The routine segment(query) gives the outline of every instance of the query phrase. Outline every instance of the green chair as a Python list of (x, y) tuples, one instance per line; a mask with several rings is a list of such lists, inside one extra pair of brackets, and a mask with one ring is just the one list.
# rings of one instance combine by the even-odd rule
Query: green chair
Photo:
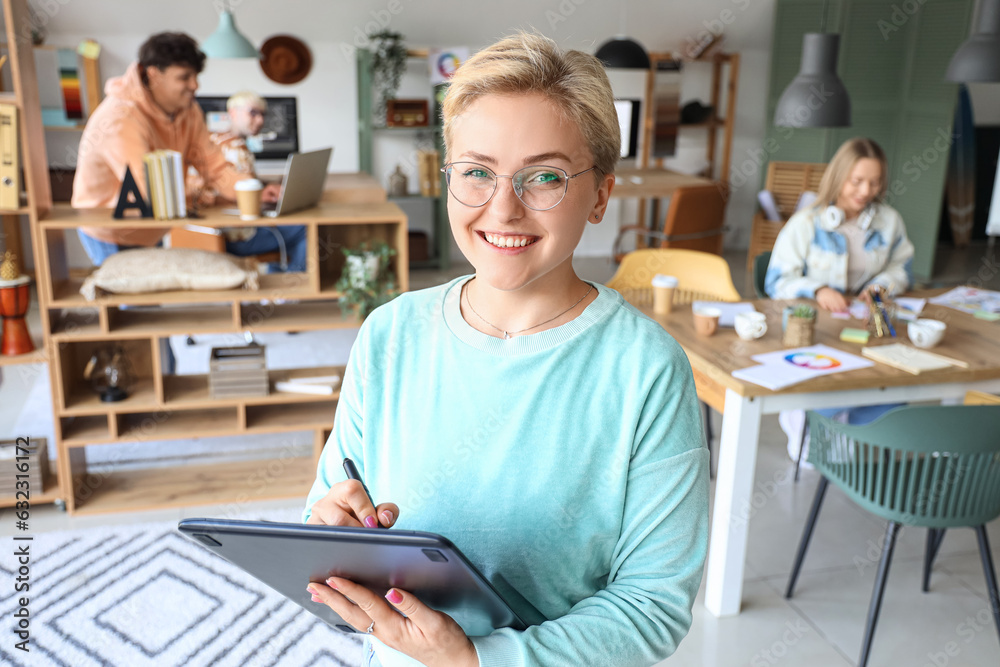
[(839, 486), (856, 504), (889, 522), (867, 618), (858, 667), (865, 667), (869, 656), (897, 534), (902, 525), (929, 528), (925, 558), (923, 590), (927, 592), (931, 567), (946, 528), (971, 527), (976, 531), (994, 621), (1000, 634), (1000, 599), (985, 524), (1000, 515), (1000, 406), (909, 406), (893, 410), (872, 423), (861, 426), (844, 425), (810, 411), (810, 448), (808, 458), (822, 475), (798, 549), (785, 596), (791, 597), (829, 481)]
[(772, 252), (770, 251), (764, 251), (756, 256), (753, 261), (752, 272), (752, 282), (757, 298), (761, 299), (770, 298), (765, 290), (765, 283), (766, 273)]

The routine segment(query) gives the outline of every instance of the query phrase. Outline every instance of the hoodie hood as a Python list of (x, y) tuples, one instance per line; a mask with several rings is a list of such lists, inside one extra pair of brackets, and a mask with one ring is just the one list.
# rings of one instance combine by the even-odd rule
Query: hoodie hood
[(105, 86), (105, 96), (116, 99), (139, 108), (145, 116), (158, 122), (171, 122), (170, 117), (154, 102), (148, 88), (143, 84), (139, 69), (138, 62), (133, 62), (122, 76), (109, 79)]

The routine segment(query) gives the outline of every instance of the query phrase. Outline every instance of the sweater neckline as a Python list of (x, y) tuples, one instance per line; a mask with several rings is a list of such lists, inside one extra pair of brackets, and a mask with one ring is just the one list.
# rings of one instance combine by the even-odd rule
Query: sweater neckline
[(573, 338), (608, 316), (623, 301), (618, 293), (600, 284), (587, 282), (597, 291), (597, 296), (576, 318), (562, 325), (534, 334), (522, 334), (510, 339), (499, 338), (479, 331), (466, 322), (461, 313), (460, 302), (462, 287), (475, 276), (467, 275), (455, 279), (445, 287), (442, 310), (445, 322), (451, 332), (463, 342), (479, 350), (496, 356), (513, 357), (537, 353), (553, 348)]

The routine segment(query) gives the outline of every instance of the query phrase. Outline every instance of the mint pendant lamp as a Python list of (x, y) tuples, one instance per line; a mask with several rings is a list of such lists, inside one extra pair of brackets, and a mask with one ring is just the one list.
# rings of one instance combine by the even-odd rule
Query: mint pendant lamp
[(200, 49), (210, 58), (250, 58), (259, 59), (260, 55), (258, 51), (248, 39), (237, 29), (232, 11), (227, 4), (219, 17), (219, 23), (217, 29), (200, 44)]

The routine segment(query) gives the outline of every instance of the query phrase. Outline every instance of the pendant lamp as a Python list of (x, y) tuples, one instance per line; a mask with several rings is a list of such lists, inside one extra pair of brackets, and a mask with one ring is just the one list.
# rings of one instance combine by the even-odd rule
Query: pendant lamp
[(200, 49), (210, 58), (259, 58), (259, 52), (245, 36), (240, 33), (236, 27), (232, 11), (227, 7), (220, 13), (218, 28), (200, 44)]
[(774, 125), (786, 127), (848, 127), (851, 123), (849, 94), (837, 73), (836, 65), (839, 47), (840, 35), (827, 33), (806, 33), (803, 38), (803, 47), (800, 71), (781, 95), (775, 111)]
[(648, 54), (644, 48), (636, 41), (624, 36), (617, 36), (600, 46), (595, 55), (600, 60), (604, 63), (605, 67), (612, 68), (649, 69), (651, 64)]
[(946, 73), (946, 80), (957, 82), (1000, 82), (1000, 0), (980, 0), (974, 33), (960, 46), (952, 58)]

